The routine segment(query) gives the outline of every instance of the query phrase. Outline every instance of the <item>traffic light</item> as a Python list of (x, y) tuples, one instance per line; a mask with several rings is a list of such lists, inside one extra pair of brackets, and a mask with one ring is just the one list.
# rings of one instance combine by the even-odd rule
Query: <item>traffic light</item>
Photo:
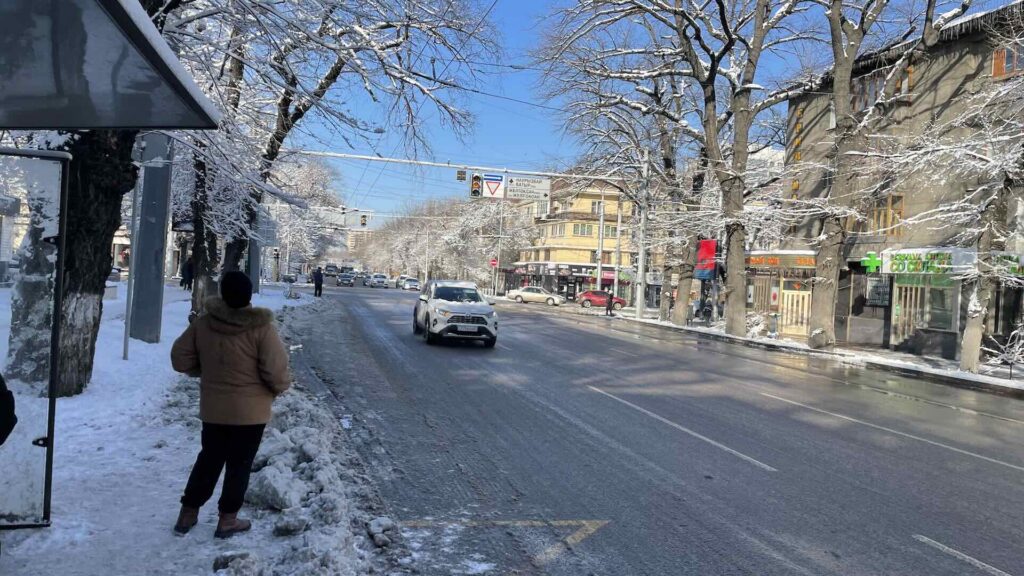
[(471, 186), (470, 197), (474, 198), (478, 198), (482, 196), (482, 177), (479, 173), (474, 173), (471, 179)]
[(368, 218), (365, 214), (360, 216), (360, 226), (366, 227)]

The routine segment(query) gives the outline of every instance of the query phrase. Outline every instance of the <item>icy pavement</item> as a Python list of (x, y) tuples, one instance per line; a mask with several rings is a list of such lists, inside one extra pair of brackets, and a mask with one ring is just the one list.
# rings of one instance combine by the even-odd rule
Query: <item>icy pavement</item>
[[(189, 308), (186, 293), (171, 287), (164, 311), (162, 343), (150, 345), (133, 340), (130, 361), (121, 360), (122, 323), (108, 316), (100, 328), (93, 382), (82, 395), (58, 401), (51, 528), (1, 533), (0, 575), (209, 574), (218, 560), (228, 574), (353, 575), (367, 573), (365, 537), (355, 516), (340, 454), (340, 426), (301, 389), (289, 392), (274, 404), (275, 417), (268, 428), (253, 477), (248, 502), (241, 515), (254, 519), (253, 532), (224, 541), (215, 541), (216, 497), (202, 510), (199, 525), (186, 537), (176, 537), (171, 529), (177, 514), (179, 497), (199, 447), (198, 382), (178, 376), (169, 365), (169, 349), (175, 337), (186, 327)], [(276, 291), (254, 298), (254, 304), (279, 310), (297, 302)]]

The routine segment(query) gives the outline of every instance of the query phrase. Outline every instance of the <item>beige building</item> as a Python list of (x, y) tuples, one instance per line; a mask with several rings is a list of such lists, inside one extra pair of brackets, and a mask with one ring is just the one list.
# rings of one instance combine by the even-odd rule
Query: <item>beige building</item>
[[(968, 192), (990, 182), (960, 179), (908, 178), (900, 174), (885, 174), (876, 161), (864, 158), (862, 172), (864, 218), (850, 218), (836, 310), (837, 342), (885, 346), (920, 354), (956, 357), (968, 301), (955, 270), (970, 268), (976, 259), (976, 246), (962, 245), (959, 226), (905, 225), (907, 219), (963, 199)], [(1008, 17), (1021, 18), (1022, 10), (1019, 3), (984, 14), (960, 18), (941, 30), (939, 43), (923, 55), (912, 60), (897, 84), (895, 102), (888, 105), (877, 133), (910, 144), (930, 126), (947, 122), (963, 112), (962, 97), (1024, 73), (1024, 50), (996, 42), (991, 30), (1005, 25)], [(807, 90), (789, 99), (786, 162), (795, 175), (785, 188), (784, 201), (826, 197), (830, 192), (830, 169), (835, 117), (828, 90)], [(810, 282), (815, 266), (813, 245), (796, 240), (776, 251), (754, 252), (748, 258), (750, 305), (759, 310), (781, 313), (781, 332), (806, 337), (810, 304)], [(904, 43), (861, 57), (855, 67), (852, 88), (854, 108), (862, 117), (877, 99), (889, 73), (911, 44)], [(1007, 287), (999, 290), (987, 332), (994, 337), (1005, 336), (1020, 317), (1021, 292)], [(813, 219), (793, 227), (792, 237), (815, 238), (821, 233), (821, 220)], [(934, 166), (935, 171), (948, 171), (942, 166)]]
[[(532, 247), (521, 251), (506, 280), (509, 287), (531, 285), (540, 286), (571, 298), (582, 291), (599, 287), (596, 275), (599, 258), (602, 265), (600, 288), (612, 290), (618, 270), (620, 294), (625, 294), (632, 284), (635, 253), (627, 227), (631, 221), (633, 204), (612, 186), (594, 186), (581, 191), (570, 191), (564, 183), (556, 183), (550, 201), (538, 201), (522, 205), (520, 209), (528, 211), (541, 234)], [(622, 228), (618, 227), (620, 211)], [(604, 225), (601, 230), (602, 212)]]

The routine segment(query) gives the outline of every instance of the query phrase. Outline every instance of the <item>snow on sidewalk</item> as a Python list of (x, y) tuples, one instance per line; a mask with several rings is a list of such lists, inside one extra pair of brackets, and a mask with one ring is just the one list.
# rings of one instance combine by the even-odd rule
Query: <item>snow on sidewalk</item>
[[(1, 532), (0, 575), (210, 574), (218, 556), (238, 552), (250, 555), (235, 561), (225, 573), (238, 574), (354, 575), (367, 572), (362, 536), (352, 533), (352, 508), (346, 496), (341, 463), (333, 456), (332, 443), (341, 442), (330, 414), (301, 391), (288, 392), (273, 405), (275, 414), (258, 456), (248, 499), (260, 505), (246, 504), (241, 513), (255, 520), (253, 531), (227, 540), (213, 539), (218, 491), (201, 512), (200, 522), (187, 537), (175, 536), (171, 529), (176, 518), (180, 495), (199, 447), (198, 382), (173, 373), (168, 359), (172, 342), (186, 328), (189, 303), (173, 297), (165, 304), (161, 344), (146, 344), (132, 340), (130, 362), (121, 360), (123, 323), (108, 318), (101, 324), (92, 383), (82, 395), (58, 401), (55, 443), (52, 527), (36, 530)], [(276, 293), (254, 297), (254, 304), (277, 309), (296, 302)]]

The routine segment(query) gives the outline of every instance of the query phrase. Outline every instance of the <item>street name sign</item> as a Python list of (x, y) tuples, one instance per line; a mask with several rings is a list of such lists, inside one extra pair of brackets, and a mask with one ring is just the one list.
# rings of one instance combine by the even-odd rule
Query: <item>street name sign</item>
[(519, 200), (535, 200), (548, 198), (550, 194), (551, 181), (547, 178), (516, 176), (509, 176), (504, 188), (505, 198)]

